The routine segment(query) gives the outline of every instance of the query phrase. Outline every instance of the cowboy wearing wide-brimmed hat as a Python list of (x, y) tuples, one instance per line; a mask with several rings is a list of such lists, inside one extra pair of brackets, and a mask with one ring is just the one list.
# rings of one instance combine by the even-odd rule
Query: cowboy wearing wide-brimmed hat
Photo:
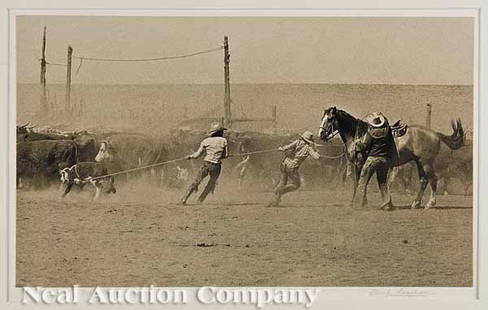
[(363, 207), (366, 203), (366, 188), (370, 179), (374, 173), (376, 173), (383, 201), (382, 209), (391, 210), (393, 206), (387, 183), (387, 178), (389, 170), (396, 162), (398, 158), (397, 150), (390, 126), (386, 117), (380, 112), (375, 112), (368, 115), (365, 120), (368, 124), (368, 130), (362, 138), (360, 142), (356, 144), (356, 151), (364, 153), (367, 157), (362, 169), (357, 190), (360, 194), (355, 196), (354, 207)]
[(279, 183), (275, 191), (275, 198), (270, 204), (270, 206), (276, 206), (280, 203), (282, 195), (284, 194), (298, 189), (301, 185), (300, 176), (298, 170), (302, 162), (309, 156), (317, 160), (320, 158), (320, 154), (316, 150), (313, 135), (310, 131), (305, 131), (299, 138), (290, 144), (279, 148), (280, 150), (285, 152), (285, 157), (280, 166), (281, 174)]
[(205, 177), (209, 176), (210, 178), (205, 188), (198, 198), (199, 203), (204, 201), (209, 193), (213, 193), (221, 171), (221, 160), (228, 157), (228, 142), (223, 136), (223, 134), (226, 129), (220, 123), (216, 122), (211, 124), (210, 129), (208, 132), (208, 137), (202, 141), (198, 150), (194, 153), (186, 157), (189, 159), (195, 159), (199, 157), (205, 152), (204, 162), (195, 179), (180, 202), (181, 204), (185, 204), (192, 193), (197, 191), (199, 185)]
[(366, 116), (366, 120), (370, 126), (377, 128), (383, 127), (386, 122), (386, 117), (380, 112), (375, 112)]
[(215, 122), (213, 123), (212, 123), (208, 132), (208, 136), (210, 137), (214, 135), (217, 132), (223, 132), (223, 131), (228, 129), (224, 127), (218, 122)]

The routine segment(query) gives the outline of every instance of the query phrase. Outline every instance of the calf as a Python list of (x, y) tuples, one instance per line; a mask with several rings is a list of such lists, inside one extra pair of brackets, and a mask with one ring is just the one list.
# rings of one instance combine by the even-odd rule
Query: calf
[(114, 186), (114, 176), (109, 176), (97, 178), (108, 174), (108, 170), (104, 164), (95, 162), (81, 162), (67, 168), (60, 170), (60, 177), (62, 184), (65, 184), (65, 188), (61, 198), (64, 198), (69, 192), (74, 184), (78, 184), (83, 187), (85, 183), (90, 182), (96, 189), (95, 195), (93, 199), (97, 199), (103, 186), (103, 183), (107, 183), (108, 187), (105, 193), (116, 193), (116, 190)]

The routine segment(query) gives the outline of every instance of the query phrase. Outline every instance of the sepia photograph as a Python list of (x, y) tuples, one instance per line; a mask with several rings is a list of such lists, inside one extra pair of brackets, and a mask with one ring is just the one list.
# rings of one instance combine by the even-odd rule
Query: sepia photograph
[(14, 19), (16, 127), (15, 174), (15, 286), (20, 287), (142, 287), (151, 285), (162, 287), (475, 287), (475, 211), (476, 97), (475, 17), (466, 16), (211, 16), (137, 16), (52, 14), (17, 14)]

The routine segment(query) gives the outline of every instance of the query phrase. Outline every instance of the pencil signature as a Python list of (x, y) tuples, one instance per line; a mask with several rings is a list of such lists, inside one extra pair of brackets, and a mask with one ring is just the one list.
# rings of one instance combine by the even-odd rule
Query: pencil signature
[(419, 297), (426, 297), (432, 293), (428, 289), (412, 288), (376, 288), (370, 290), (369, 293), (370, 296), (374, 296), (395, 297), (406, 297), (410, 298)]

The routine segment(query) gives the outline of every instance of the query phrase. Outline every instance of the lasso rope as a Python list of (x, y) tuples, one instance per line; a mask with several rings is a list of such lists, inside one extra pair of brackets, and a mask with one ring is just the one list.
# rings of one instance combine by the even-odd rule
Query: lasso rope
[(258, 151), (254, 151), (242, 153), (234, 154), (230, 154), (229, 157), (246, 156), (248, 155), (259, 154), (272, 152), (279, 151), (278, 147), (273, 149), (263, 150)]
[(182, 157), (184, 158), (179, 158), (162, 162), (157, 163), (149, 165), (139, 167), (126, 170), (119, 171), (117, 172), (104, 175), (91, 178), (91, 180), (94, 180), (122, 174), (124, 174), (141, 170), (154, 167), (163, 165), (179, 161), (185, 160), (188, 158), (186, 157)]
[[(120, 171), (96, 177), (88, 178), (85, 180), (95, 180), (104, 178), (117, 175), (129, 173), (137, 171), (155, 167), (164, 165), (180, 161), (186, 160), (189, 158), (185, 156), (185, 157), (175, 159), (157, 163), (139, 167)], [(247, 152), (243, 153), (231, 154), (227, 157), (247, 156), (250, 155), (266, 153), (275, 152), (281, 150), (277, 148), (272, 149)], [(320, 156), (326, 158), (331, 159), (335, 159), (343, 157), (345, 153), (343, 151), (340, 155), (332, 156), (320, 154)], [(325, 147), (328, 145), (315, 145), (321, 147)]]

